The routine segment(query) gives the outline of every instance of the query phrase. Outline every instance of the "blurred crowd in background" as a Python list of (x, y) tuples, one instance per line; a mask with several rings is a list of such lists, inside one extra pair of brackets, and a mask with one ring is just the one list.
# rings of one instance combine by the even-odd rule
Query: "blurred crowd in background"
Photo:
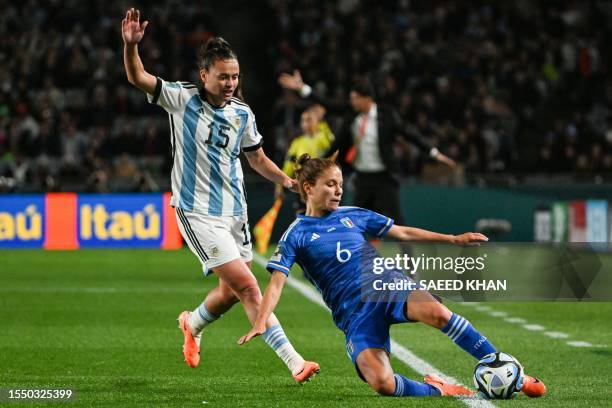
[[(120, 23), (128, 6), (127, 2), (37, 1), (16, 2), (0, 0), (0, 191), (45, 191), (66, 190), (96, 192), (123, 191), (155, 191), (167, 188), (171, 164), (168, 117), (161, 108), (148, 104), (145, 95), (128, 83), (123, 67)], [(176, 2), (151, 2), (144, 17), (154, 23), (156, 29), (149, 29), (139, 51), (149, 72), (172, 80), (196, 80), (195, 54), (197, 47), (211, 36), (210, 11), (202, 6), (178, 7)]]
[[(612, 172), (612, 79), (609, 69), (612, 60), (611, 41), (612, 4), (608, 2), (550, 1), (478, 2), (400, 1), (368, 1), (346, 0), (331, 2), (315, 0), (274, 1), (279, 30), (275, 59), (279, 71), (300, 70), (305, 81), (330, 98), (343, 102), (355, 78), (366, 75), (376, 83), (380, 100), (394, 105), (406, 120), (417, 126), (423, 135), (471, 172)], [(278, 135), (293, 133), (295, 111), (299, 111), (303, 102), (287, 91), (278, 102)], [(406, 174), (418, 174), (423, 165), (413, 150), (398, 145), (399, 154), (408, 155)]]
[[(248, 36), (250, 28), (271, 24), (274, 30), (259, 47), (246, 51), (272, 63), (266, 79), (251, 75), (250, 83), (268, 87), (264, 93), (248, 94), (266, 141), (265, 150), (280, 164), (291, 139), (300, 134), (299, 118), (308, 103), (292, 91), (283, 91), (274, 82), (279, 73), (300, 70), (305, 81), (328, 98), (345, 103), (352, 80), (366, 75), (375, 83), (379, 101), (391, 104), (430, 141), (459, 163), (464, 174), (567, 174), (612, 177), (612, 77), (610, 73), (612, 33), (612, 4), (604, 1), (479, 2), (316, 0), (271, 0), (264, 4), (236, 1), (237, 6), (263, 8), (270, 22), (254, 21), (234, 36)], [(129, 3), (101, 1), (0, 1), (0, 191), (155, 191), (167, 188), (171, 163), (168, 120), (162, 109), (148, 104), (144, 95), (128, 83), (123, 70), (120, 22)], [(224, 28), (224, 20), (233, 16), (214, 12), (208, 4), (154, 1), (143, 6), (143, 18), (152, 21), (140, 50), (146, 69), (166, 79), (198, 82), (194, 56), (199, 45)], [(412, 146), (398, 142), (395, 153), (405, 157), (405, 177), (423, 177), (427, 161)], [(341, 117), (328, 112), (327, 119), (333, 130)], [(245, 74), (252, 70), (238, 51)]]

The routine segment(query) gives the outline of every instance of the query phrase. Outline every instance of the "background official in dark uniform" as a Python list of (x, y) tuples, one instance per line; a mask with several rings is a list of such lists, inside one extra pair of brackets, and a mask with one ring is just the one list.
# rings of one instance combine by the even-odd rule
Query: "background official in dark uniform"
[[(425, 140), (413, 126), (404, 122), (392, 106), (376, 103), (374, 88), (370, 81), (364, 79), (355, 83), (350, 90), (350, 105), (353, 112), (347, 113), (333, 143), (328, 152), (330, 154), (337, 150), (344, 165), (351, 165), (356, 171), (354, 206), (368, 208), (392, 218), (398, 223), (404, 223), (400, 204), (398, 172), (399, 164), (393, 149), (397, 137), (402, 137), (419, 148), (422, 152), (452, 168), (455, 167), (455, 162)], [(291, 74), (283, 74), (279, 79), (280, 86), (298, 91), (302, 97), (311, 97), (332, 111), (342, 110), (347, 111), (346, 106), (338, 107), (313, 92), (311, 87), (304, 83), (298, 71)]]

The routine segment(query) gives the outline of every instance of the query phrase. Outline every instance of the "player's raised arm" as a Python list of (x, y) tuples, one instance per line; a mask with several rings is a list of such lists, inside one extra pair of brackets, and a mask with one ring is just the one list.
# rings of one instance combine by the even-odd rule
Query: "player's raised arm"
[(138, 43), (142, 40), (148, 21), (140, 22), (140, 11), (132, 8), (127, 11), (125, 18), (122, 21), (122, 36), (124, 43), (124, 64), (128, 81), (140, 89), (150, 94), (154, 94), (157, 81), (156, 77), (146, 72), (138, 53)]
[(237, 341), (240, 346), (255, 337), (263, 334), (266, 330), (266, 322), (274, 310), (279, 300), (285, 283), (287, 278), (286, 274), (277, 270), (272, 275), (272, 277), (265, 291), (261, 305), (255, 322), (251, 330)]
[(489, 240), (485, 235), (479, 233), (469, 232), (458, 235), (452, 235), (442, 234), (422, 229), (412, 227), (393, 225), (388, 231), (387, 236), (403, 241), (434, 242), (444, 242), (461, 245), (466, 245), (472, 243), (485, 242)]
[(280, 184), (289, 189), (297, 193), (297, 181), (289, 177), (272, 161), (267, 157), (262, 148), (258, 148), (257, 150), (245, 152), (245, 154), (250, 166), (261, 175), (267, 179), (275, 183)]
[(291, 74), (287, 73), (283, 73), (279, 76), (278, 81), (283, 88), (292, 90), (298, 92), (302, 97), (306, 97), (310, 95), (312, 91), (312, 88), (306, 84), (304, 82), (298, 69)]
[(402, 136), (410, 143), (414, 144), (418, 149), (427, 154), (432, 158), (439, 162), (444, 164), (453, 170), (456, 166), (456, 162), (452, 159), (442, 153), (434, 146), (430, 145), (414, 125), (404, 122), (398, 113), (394, 111), (391, 117), (393, 126), (396, 133)]
[(299, 71), (295, 69), (291, 74), (287, 73), (283, 73), (279, 76), (278, 81), (279, 84), (282, 88), (292, 90), (298, 93), (303, 98), (310, 98), (327, 110), (340, 114), (346, 113), (348, 106), (344, 103), (338, 103), (334, 100), (323, 96), (314, 91), (312, 87), (304, 82)]

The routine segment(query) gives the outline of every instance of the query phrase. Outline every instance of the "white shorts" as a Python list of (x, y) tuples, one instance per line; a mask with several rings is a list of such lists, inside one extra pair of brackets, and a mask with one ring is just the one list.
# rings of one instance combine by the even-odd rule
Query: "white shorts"
[(177, 207), (176, 212), (179, 229), (184, 239), (193, 253), (197, 256), (202, 265), (204, 275), (207, 276), (213, 268), (219, 266), (236, 259), (241, 259), (247, 262), (252, 261), (252, 253), (251, 236), (248, 223), (248, 217), (246, 213), (238, 216), (213, 216), (187, 211)]

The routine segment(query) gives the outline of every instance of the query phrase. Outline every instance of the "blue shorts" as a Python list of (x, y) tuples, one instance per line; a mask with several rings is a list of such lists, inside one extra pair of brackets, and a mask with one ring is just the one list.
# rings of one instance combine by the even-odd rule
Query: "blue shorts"
[(355, 366), (360, 377), (363, 378), (357, 366), (356, 361), (359, 354), (364, 350), (368, 348), (374, 348), (383, 349), (390, 354), (390, 335), (389, 331), (392, 324), (411, 322), (406, 315), (406, 300), (399, 302), (363, 302), (360, 307), (351, 317), (351, 321), (346, 332), (346, 349), (349, 357)]

